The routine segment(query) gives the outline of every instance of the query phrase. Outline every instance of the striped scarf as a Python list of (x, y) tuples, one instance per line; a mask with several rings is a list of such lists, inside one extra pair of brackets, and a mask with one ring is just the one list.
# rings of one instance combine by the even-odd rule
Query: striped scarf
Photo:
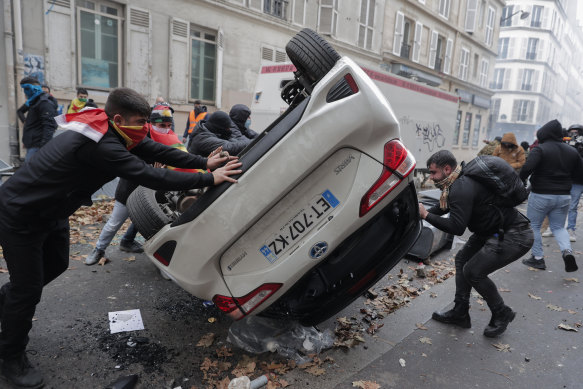
[(448, 209), (448, 202), (449, 188), (459, 176), (463, 167), (459, 163), (455, 170), (447, 177), (440, 181), (435, 183), (436, 187), (442, 190), (440, 198), (440, 209), (444, 211)]

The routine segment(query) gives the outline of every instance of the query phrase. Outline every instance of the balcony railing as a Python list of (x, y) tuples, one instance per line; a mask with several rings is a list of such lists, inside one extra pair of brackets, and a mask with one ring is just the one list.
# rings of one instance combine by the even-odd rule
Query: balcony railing
[(403, 42), (400, 53), (400, 57), (408, 59), (410, 59), (410, 53), (411, 45), (409, 45)]

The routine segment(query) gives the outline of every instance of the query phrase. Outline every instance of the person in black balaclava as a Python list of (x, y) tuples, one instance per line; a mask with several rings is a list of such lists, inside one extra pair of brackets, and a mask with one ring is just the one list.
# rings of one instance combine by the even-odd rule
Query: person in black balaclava
[(214, 150), (222, 146), (223, 151), (227, 151), (230, 155), (236, 155), (250, 143), (252, 139), (244, 138), (236, 138), (231, 130), (232, 122), (228, 114), (222, 111), (217, 111), (209, 115), (207, 120), (200, 121), (193, 132), (188, 148), (190, 153), (202, 156), (208, 156)]
[(258, 134), (250, 128), (251, 122), (251, 112), (250, 108), (243, 104), (236, 104), (230, 109), (229, 115), (233, 123), (231, 127), (231, 131), (233, 132), (235, 138), (239, 138), (244, 137), (248, 139), (252, 139), (256, 138)]

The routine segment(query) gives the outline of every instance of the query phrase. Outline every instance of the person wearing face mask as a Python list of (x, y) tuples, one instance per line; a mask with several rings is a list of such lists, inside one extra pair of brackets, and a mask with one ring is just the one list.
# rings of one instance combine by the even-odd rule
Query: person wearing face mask
[(27, 99), (23, 106), (26, 107), (27, 114), (24, 122), (22, 134), (22, 141), (27, 151), (25, 161), (29, 161), (34, 154), (52, 138), (57, 126), (54, 117), (56, 114), (56, 105), (50, 100), (50, 96), (42, 90), (40, 83), (34, 77), (26, 77), (21, 80), (20, 84)]
[(236, 104), (230, 109), (229, 116), (233, 123), (231, 129), (234, 138), (244, 139), (252, 139), (256, 138), (258, 134), (250, 128), (251, 122), (251, 110), (246, 105), (242, 104)]
[[(514, 208), (495, 205), (496, 195), (493, 190), (465, 173), (466, 164), (458, 164), (452, 153), (446, 150), (441, 150), (431, 156), (427, 161), (430, 177), (441, 191), (440, 204), (427, 210), (419, 203), (419, 216), (440, 230), (456, 235), (462, 235), (467, 227), (473, 233), (455, 256), (455, 289), (454, 306), (451, 310), (433, 313), (432, 318), (437, 321), (466, 328), (472, 327), (469, 312), (470, 293), (473, 288), (483, 297), (492, 313), (492, 317), (484, 332), (485, 337), (495, 337), (503, 333), (516, 314), (512, 309), (505, 304), (496, 286), (489, 277), (491, 273), (517, 260), (529, 250), (533, 241), (533, 232), (527, 219)], [(450, 217), (442, 217), (448, 213)]]
[[(0, 288), (0, 356), (2, 360), (1, 375), (13, 385), (23, 387), (39, 387), (43, 385), (43, 375), (31, 365), (25, 352), (36, 306), (40, 300), (44, 286), (67, 270), (69, 262), (69, 228), (68, 217), (83, 205), (92, 205), (91, 195), (104, 184), (118, 177), (155, 190), (185, 190), (215, 185), (225, 182), (237, 183), (232, 176), (242, 173), (236, 157), (215, 155), (210, 158), (196, 156), (156, 142), (146, 137), (149, 127), (148, 120), (151, 110), (147, 101), (135, 91), (128, 88), (119, 88), (110, 92), (104, 109), (94, 109), (59, 116), (55, 119), (60, 126), (69, 130), (54, 138), (38, 151), (35, 157), (18, 169), (12, 177), (0, 186), (0, 242), (11, 280)], [(190, 169), (209, 169), (213, 172), (189, 173), (152, 167), (153, 162)]]
[(88, 93), (86, 89), (84, 88), (77, 88), (77, 94), (76, 98), (72, 100), (69, 106), (68, 105), (67, 113), (76, 113), (81, 111), (85, 106), (88, 100)]
[(503, 134), (500, 144), (497, 146), (492, 155), (497, 156), (503, 159), (511, 165), (515, 170), (518, 173), (526, 161), (525, 151), (522, 147), (518, 145), (516, 138), (512, 132)]
[(202, 121), (198, 123), (188, 146), (188, 151), (193, 154), (202, 155), (200, 156), (208, 155), (214, 150), (220, 147), (231, 155), (236, 155), (246, 147), (251, 142), (251, 138), (243, 137), (236, 138), (233, 134), (232, 129), (232, 123), (231, 119), (227, 113), (222, 111), (216, 111), (210, 115), (206, 121)]

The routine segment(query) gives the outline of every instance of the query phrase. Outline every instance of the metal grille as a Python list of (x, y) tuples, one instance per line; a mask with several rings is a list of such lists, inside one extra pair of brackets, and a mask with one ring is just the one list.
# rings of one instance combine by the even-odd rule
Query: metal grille
[(137, 10), (139, 9), (130, 8), (130, 22), (132, 25), (149, 28), (149, 14), (147, 11)]
[(186, 38), (188, 37), (188, 24), (186, 23), (174, 20), (173, 22), (172, 31), (173, 35), (174, 35)]
[(266, 47), (262, 47), (261, 52), (262, 50), (262, 59), (264, 60), (273, 61), (273, 49)]

